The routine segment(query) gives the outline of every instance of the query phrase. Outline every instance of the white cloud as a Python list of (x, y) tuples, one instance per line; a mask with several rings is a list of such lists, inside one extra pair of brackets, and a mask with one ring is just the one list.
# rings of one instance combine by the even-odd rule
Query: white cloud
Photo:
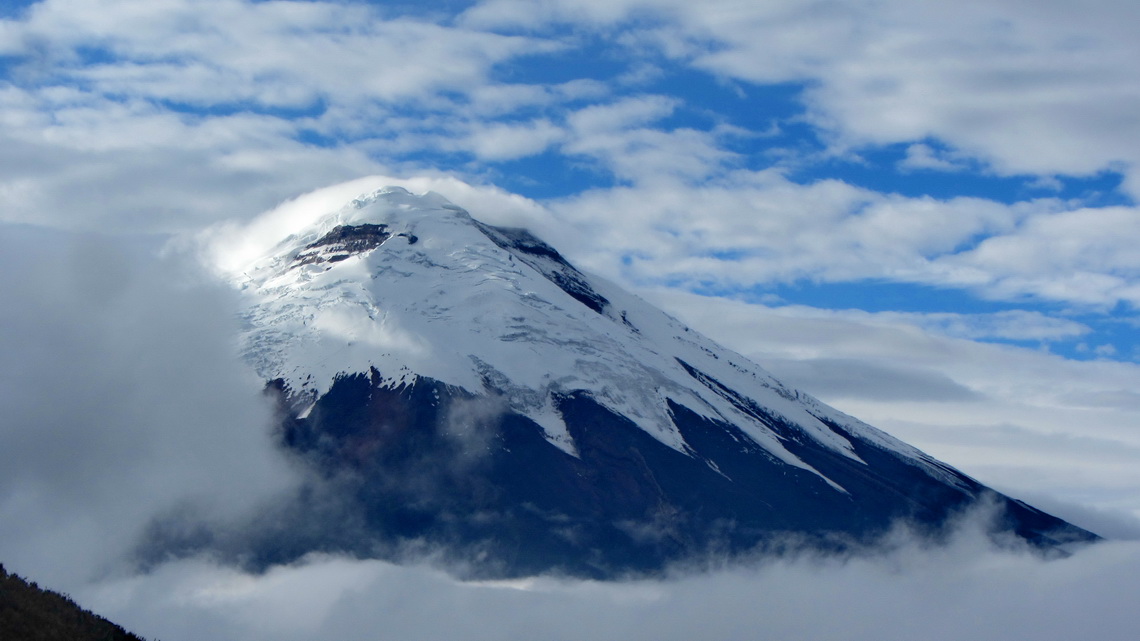
[(1098, 346), (1094, 348), (1094, 352), (1099, 356), (1106, 357), (1111, 357), (1116, 355), (1117, 351), (1113, 345), (1109, 344), (1104, 344)]
[(570, 113), (567, 117), (568, 136), (561, 149), (571, 157), (591, 157), (620, 180), (645, 185), (700, 180), (719, 173), (725, 163), (730, 161), (735, 155), (723, 149), (718, 138), (718, 133), (685, 128), (666, 130), (655, 128), (654, 124), (672, 114), (679, 104), (675, 99), (657, 94), (624, 98), (610, 103), (589, 106)]
[[(3, 148), (0, 159), (5, 174), (0, 179), (0, 198), (4, 199), (0, 220), (106, 232), (165, 232), (190, 230), (218, 220), (253, 215), (296, 193), (378, 170), (376, 163), (351, 150), (313, 150), (291, 141), (261, 141), (243, 126), (233, 127), (234, 142), (215, 149), (158, 146), (138, 149), (77, 150), (58, 144), (17, 140), (0, 133)], [(188, 141), (201, 130), (195, 127), (181, 127)], [(211, 126), (224, 128), (226, 123), (214, 122)]]
[(940, 262), (951, 270), (964, 269), (973, 274), (985, 274), (987, 290), (996, 296), (1038, 295), (1046, 299), (1068, 301), (1092, 305), (1113, 306), (1118, 300), (1140, 305), (1140, 290), (1134, 282), (1140, 274), (1140, 253), (1134, 241), (1140, 233), (1140, 211), (1132, 207), (1085, 208), (1041, 214), (1028, 219), (1013, 233), (987, 238), (976, 247), (955, 256), (943, 258)]
[(671, 114), (677, 105), (677, 101), (667, 96), (649, 96), (626, 98), (612, 104), (589, 107), (572, 114), (569, 119), (570, 125), (582, 136), (612, 134), (636, 126), (641, 126), (660, 119)]
[(584, 0), (577, 2), (567, 2), (560, 0), (491, 0), (477, 3), (460, 15), (459, 21), (474, 28), (507, 28), (540, 29), (552, 22), (562, 22), (579, 23), (597, 27), (627, 18), (634, 9), (648, 5), (653, 9), (657, 9), (665, 3), (655, 6), (651, 3), (623, 0), (612, 2), (604, 0)]
[(857, 45), (819, 72), (822, 80), (811, 98), (822, 120), (835, 125), (838, 134), (851, 143), (911, 140), (934, 136), (987, 161), (1003, 172), (1088, 174), (1118, 161), (1134, 161), (1135, 155), (1119, 133), (1133, 129), (1126, 115), (1137, 107), (1134, 88), (1140, 80), (1133, 69), (1119, 63), (1136, 55), (1135, 44), (1120, 30), (1134, 10), (1118, 3), (1096, 3), (1083, 8), (1052, 2), (1039, 6), (1016, 2), (968, 2), (950, 7), (919, 6), (903, 2), (862, 9), (847, 25), (852, 34), (862, 28)]
[(5, 417), (0, 449), (0, 558), (43, 581), (80, 582), (102, 572), (116, 573), (130, 567), (130, 556), (151, 520), (178, 510), (193, 510), (208, 522), (228, 523), (293, 485), (293, 474), (271, 443), (272, 410), (259, 393), (263, 383), (237, 361), (232, 312), (236, 304), (218, 285), (208, 285), (175, 259), (152, 259), (153, 244), (135, 238), (83, 235), (4, 224), (0, 229), (4, 273), (13, 275), (0, 297), (0, 323), (8, 337), (0, 354), (0, 411)]
[[(1140, 211), (1132, 207), (1084, 208), (1048, 198), (1008, 204), (977, 198), (959, 197), (946, 200), (883, 194), (831, 180), (804, 185), (788, 181), (779, 171), (709, 170), (725, 160), (707, 151), (709, 137), (628, 132), (604, 137), (595, 152), (636, 181), (632, 185), (588, 191), (549, 205), (568, 223), (591, 229), (586, 246), (564, 245), (566, 252), (596, 271), (637, 283), (667, 283), (727, 289), (801, 280), (850, 283), (865, 280), (908, 283), (968, 290), (985, 298), (1014, 301), (1032, 298), (1092, 309), (1109, 309), (1118, 303), (1140, 304), (1138, 237), (1140, 233)], [(697, 185), (676, 178), (703, 178)]]
[[(697, 5), (676, 0), (550, 1), (539, 3), (496, 0), (481, 3), (465, 14), (469, 24), (485, 27), (523, 27), (538, 31), (552, 24), (570, 23), (592, 28), (626, 28), (625, 41), (650, 46), (683, 63), (721, 75), (758, 83), (803, 82), (810, 88), (806, 95), (814, 124), (823, 128), (836, 148), (936, 139), (1005, 173), (1088, 175), (1123, 164), (1137, 166), (1135, 113), (1140, 106), (1140, 72), (1131, 62), (1140, 53), (1127, 25), (1135, 24), (1137, 8), (1127, 3), (1107, 1), (1081, 5), (1061, 2), (1029, 3), (1022, 0), (974, 1), (938, 6), (904, 1), (839, 3), (807, 0), (755, 3), (715, 0)], [(929, 165), (932, 160), (917, 147), (915, 160)]]
[(506, 160), (535, 155), (542, 152), (565, 136), (562, 129), (545, 120), (540, 120), (516, 125), (506, 124), (495, 124), (479, 128), (472, 132), (469, 138), (461, 143), (469, 148), (477, 158), (491, 160)]
[(256, 577), (196, 560), (168, 565), (153, 574), (83, 590), (84, 600), (144, 635), (172, 639), (209, 638), (274, 639), (470, 639), (539, 638), (555, 640), (590, 639), (734, 639), (749, 638), (877, 640), (888, 638), (918, 638), (935, 640), (1032, 638), (1044, 641), (1090, 636), (1100, 639), (1130, 639), (1139, 621), (1131, 604), (1139, 582), (1140, 551), (1135, 543), (1110, 543), (1083, 550), (1070, 558), (1047, 561), (1020, 551), (994, 551), (967, 528), (945, 549), (928, 549), (903, 541), (893, 553), (846, 561), (806, 557), (771, 560), (758, 566), (679, 575), (668, 580), (604, 583), (538, 579), (496, 583), (460, 583), (435, 570), (319, 556)]
[[(48, 0), (34, 6), (26, 20), (7, 22), (8, 31), (17, 31), (24, 48), (15, 52), (42, 57), (32, 43), (50, 42), (48, 55), (54, 57), (53, 74), (91, 85), (99, 93), (136, 96), (204, 105), (241, 101), (279, 107), (305, 106), (325, 96), (339, 101), (414, 99), (439, 88), (461, 88), (481, 85), (491, 65), (521, 52), (548, 49), (553, 45), (532, 40), (464, 30), (406, 18), (388, 18), (364, 5), (326, 2), (247, 3), (236, 0), (212, 0), (206, 3), (171, 0), (144, 4), (110, 0), (96, 4), (64, 0)], [(75, 64), (75, 50), (82, 47), (106, 48), (112, 59), (91, 65)]]
[(938, 152), (927, 144), (917, 143), (907, 146), (905, 158), (899, 164), (903, 170), (920, 170), (924, 169), (949, 172), (962, 171), (965, 167), (954, 159)]
[[(866, 314), (867, 318), (889, 324), (911, 324), (935, 333), (960, 338), (977, 339), (1000, 339), (1020, 341), (1052, 341), (1074, 338), (1088, 333), (1092, 330), (1086, 325), (1070, 320), (1050, 317), (1040, 313), (1020, 310), (978, 314), (882, 312), (874, 314)], [(850, 316), (857, 316), (860, 312), (846, 312)]]
[(555, 105), (567, 101), (604, 99), (612, 93), (606, 84), (596, 80), (583, 78), (553, 85), (513, 84), (489, 84), (472, 89), (469, 97), (471, 101), (470, 107), (475, 113), (489, 115), (508, 114), (522, 108)]
[[(918, 282), (944, 282), (948, 277), (931, 262), (940, 255), (950, 254), (977, 237), (1008, 231), (1032, 211), (1052, 208), (1049, 202), (1010, 206), (980, 199), (960, 198), (947, 201), (884, 195), (836, 181), (821, 181), (807, 186), (793, 183), (774, 170), (757, 172), (735, 171), (693, 186), (677, 181), (658, 180), (625, 188), (591, 191), (552, 205), (566, 220), (594, 229), (594, 243), (579, 255), (586, 261), (610, 260), (629, 254), (636, 256), (630, 278), (684, 279), (745, 286), (761, 282), (786, 281), (804, 278), (847, 281), (868, 278), (882, 278)], [(660, 154), (676, 154), (678, 163), (694, 162), (687, 149), (663, 145), (657, 149)], [(608, 265), (600, 270), (613, 275), (619, 269)], [(619, 221), (607, 213), (624, 212)]]
[[(1, 23), (7, 38), (6, 80), (0, 88), (0, 167), (7, 169), (0, 183), (2, 220), (101, 230), (182, 231), (221, 219), (249, 217), (291, 196), (338, 181), (381, 172), (403, 174), (408, 156), (424, 152), (469, 153), (478, 161), (502, 161), (540, 153), (564, 138), (559, 118), (535, 117), (492, 120), (529, 110), (554, 110), (564, 103), (605, 98), (609, 88), (594, 79), (582, 78), (546, 85), (500, 83), (489, 78), (494, 67), (520, 56), (560, 50), (566, 46), (556, 41), (504, 36), (404, 17), (359, 5), (340, 3), (255, 3), (227, 0), (193, 3), (175, 0), (147, 4), (111, 1), (98, 4), (46, 0)], [(326, 147), (303, 143), (311, 133), (330, 137)]]

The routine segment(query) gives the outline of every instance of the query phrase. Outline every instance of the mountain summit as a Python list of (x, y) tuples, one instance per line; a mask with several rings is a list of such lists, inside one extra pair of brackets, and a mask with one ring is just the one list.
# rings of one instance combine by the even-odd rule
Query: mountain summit
[(1046, 547), (1095, 536), (993, 491), (937, 460), (776, 380), (763, 369), (603, 279), (580, 272), (552, 247), (524, 230), (485, 225), (442, 197), (391, 187), (357, 198), (232, 271), (233, 282), (249, 298), (243, 351), (277, 396), (283, 413), (281, 437), (287, 446), (338, 486), (339, 510), (313, 517), (341, 523), (273, 542), (265, 558), (288, 558), (316, 548), (391, 557), (413, 550), (442, 550), (481, 575), (511, 576), (546, 571), (605, 577), (658, 570), (673, 562), (711, 554), (741, 554), (791, 535), (815, 545), (834, 547), (871, 539), (902, 519), (934, 531), (960, 510), (984, 497), (998, 504), (997, 528)]

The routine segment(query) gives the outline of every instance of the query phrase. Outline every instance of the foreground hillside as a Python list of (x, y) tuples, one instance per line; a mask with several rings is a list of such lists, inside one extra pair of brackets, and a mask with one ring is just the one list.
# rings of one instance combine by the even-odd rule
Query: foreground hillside
[(126, 631), (121, 627), (83, 608), (66, 596), (40, 587), (34, 582), (29, 582), (17, 575), (8, 573), (0, 564), (0, 641), (144, 641), (139, 637)]

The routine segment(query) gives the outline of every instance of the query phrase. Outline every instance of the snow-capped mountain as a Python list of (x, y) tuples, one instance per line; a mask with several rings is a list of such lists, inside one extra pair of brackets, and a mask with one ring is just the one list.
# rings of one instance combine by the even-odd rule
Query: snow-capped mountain
[(284, 442), (331, 477), (350, 471), (344, 518), (356, 534), (281, 542), (271, 556), (335, 547), (384, 556), (413, 542), (445, 545), (495, 575), (554, 569), (607, 576), (626, 570), (651, 570), (695, 553), (744, 551), (786, 532), (834, 541), (835, 534), (857, 539), (880, 533), (901, 517), (934, 526), (982, 495), (998, 496), (1008, 529), (1041, 544), (1093, 537), (1082, 530), (998, 494), (898, 440), (784, 385), (753, 363), (691, 330), (658, 309), (604, 280), (575, 270), (555, 249), (524, 230), (488, 226), (439, 195), (390, 187), (360, 197), (282, 240), (267, 253), (231, 269), (230, 277), (249, 301), (243, 351), (259, 372), (281, 394)]

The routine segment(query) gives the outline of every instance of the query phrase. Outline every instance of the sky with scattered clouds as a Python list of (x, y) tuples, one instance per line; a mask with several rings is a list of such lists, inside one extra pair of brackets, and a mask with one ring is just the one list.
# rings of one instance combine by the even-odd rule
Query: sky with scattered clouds
[[(297, 472), (270, 445), (269, 412), (255, 395), (259, 384), (232, 354), (235, 300), (195, 264), (187, 239), (224, 229), (318, 188), (378, 174), (416, 190), (435, 189), (483, 220), (528, 225), (583, 268), (613, 279), (821, 399), (909, 441), (983, 481), (1118, 540), (1140, 540), (1140, 65), (1140, 4), (1119, 0), (965, 0), (942, 4), (895, 0), (442, 0), (435, 2), (188, 0), (10, 0), (0, 5), (0, 300), (0, 561), (91, 597), (166, 639), (210, 637), (206, 630), (251, 630), (247, 613), (287, 609), (299, 581), (332, 584), (328, 614), (369, 594), (395, 613), (402, 597), (388, 584), (404, 580), (468, 616), (534, 606), (568, 627), (597, 602), (618, 600), (592, 638), (614, 638), (640, 616), (666, 630), (674, 605), (699, 591), (771, 590), (770, 575), (733, 572), (629, 588), (552, 584), (533, 590), (460, 586), (427, 571), (319, 558), (262, 578), (201, 562), (125, 578), (113, 560), (153, 515), (188, 509), (224, 522), (291, 485)], [(966, 569), (937, 585), (915, 577), (941, 561), (886, 561), (836, 568), (803, 559), (781, 566), (807, 596), (829, 577), (861, 579), (923, 612), (917, 592), (985, 582), (1017, 613), (1091, 581), (1128, 588), (1106, 558), (1140, 570), (1138, 551), (1122, 542), (1057, 566), (958, 545)], [(1034, 577), (1049, 585), (1019, 602), (1008, 597)], [(142, 586), (170, 588), (167, 601), (147, 601)], [(1055, 624), (1037, 638), (1062, 638)]]

